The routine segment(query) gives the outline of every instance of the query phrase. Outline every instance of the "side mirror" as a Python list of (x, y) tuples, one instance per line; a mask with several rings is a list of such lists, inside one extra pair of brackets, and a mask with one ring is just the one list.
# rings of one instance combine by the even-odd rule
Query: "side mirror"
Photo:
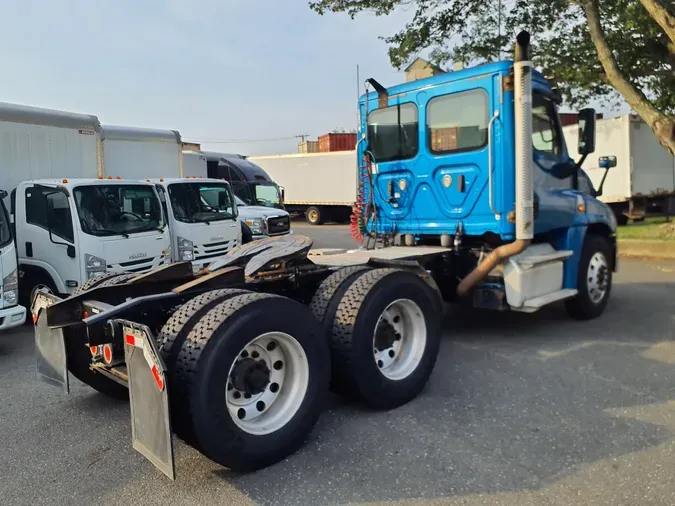
[(599, 167), (605, 169), (602, 179), (598, 188), (595, 193), (595, 197), (603, 196), (603, 188), (609, 169), (617, 165), (617, 156), (604, 156), (599, 158)]
[(580, 110), (579, 115), (578, 146), (578, 153), (583, 156), (593, 153), (595, 149), (596, 113), (595, 110), (591, 108)]
[(0, 200), (2, 200), (6, 198), (8, 196), (8, 192), (5, 190), (0, 190)]
[(285, 200), (285, 188), (280, 186), (281, 198), (282, 204)]

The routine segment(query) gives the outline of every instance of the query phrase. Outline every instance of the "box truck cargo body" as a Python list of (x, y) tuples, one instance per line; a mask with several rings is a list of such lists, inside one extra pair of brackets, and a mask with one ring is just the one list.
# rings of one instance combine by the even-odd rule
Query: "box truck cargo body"
[[(96, 116), (59, 111), (6, 103), (0, 103), (0, 167), (2, 187), (10, 193), (20, 182), (33, 179), (73, 177), (82, 178), (96, 178), (102, 174), (100, 155), (101, 127)], [(9, 203), (6, 199), (7, 208)]]
[(207, 160), (205, 155), (199, 151), (183, 151), (183, 177), (207, 177)]
[[(675, 158), (663, 148), (647, 124), (639, 118), (629, 115), (624, 115), (619, 117), (598, 120), (596, 124), (596, 155), (601, 156), (617, 156), (617, 164), (608, 174), (603, 187), (603, 194), (597, 198), (611, 206), (621, 224), (630, 219), (643, 218), (648, 211), (665, 212), (668, 205), (675, 197)], [(605, 171), (598, 165), (598, 157), (589, 158), (584, 163), (582, 167), (596, 189)], [(578, 125), (571, 125), (563, 128), (564, 135), (568, 145), (575, 145), (578, 137)]]
[(262, 167), (280, 187), (283, 191), (284, 205), (288, 211), (304, 214), (310, 224), (320, 224), (325, 221), (348, 221), (357, 194), (357, 166), (356, 151), (342, 151), (340, 152), (248, 157), (248, 160)]
[(107, 176), (135, 179), (174, 178), (182, 177), (182, 140), (179, 132), (174, 130), (162, 130), (111, 125), (102, 125), (104, 171)]

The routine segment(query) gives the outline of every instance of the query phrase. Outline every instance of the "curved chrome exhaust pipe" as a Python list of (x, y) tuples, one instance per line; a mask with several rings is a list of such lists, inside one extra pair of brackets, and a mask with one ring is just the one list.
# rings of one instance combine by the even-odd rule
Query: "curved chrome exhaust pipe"
[(514, 110), (515, 132), (515, 177), (516, 187), (515, 202), (516, 220), (515, 241), (495, 249), (467, 276), (458, 284), (457, 295), (464, 296), (475, 286), (487, 277), (496, 266), (510, 257), (520, 253), (528, 247), (534, 235), (534, 207), (532, 133), (532, 75), (533, 65), (530, 59), (530, 34), (526, 31), (521, 31), (517, 37), (514, 65)]

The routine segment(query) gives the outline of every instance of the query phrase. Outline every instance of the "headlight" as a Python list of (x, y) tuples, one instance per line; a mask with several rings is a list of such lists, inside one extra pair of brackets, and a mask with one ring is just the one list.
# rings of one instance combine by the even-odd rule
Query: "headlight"
[(180, 261), (192, 261), (194, 258), (194, 245), (192, 241), (186, 239), (181, 237), (177, 237), (178, 249), (178, 257)]
[(255, 218), (253, 219), (249, 219), (245, 220), (246, 224), (251, 228), (253, 235), (263, 235), (265, 232), (265, 225), (263, 219), (259, 218)]
[(85, 269), (88, 279), (95, 275), (105, 273), (107, 269), (105, 260), (99, 257), (93, 256), (95, 255), (85, 254)]
[(18, 273), (17, 269), (16, 269), (3, 279), (3, 296), (5, 303), (6, 307), (13, 306), (17, 304), (18, 294)]

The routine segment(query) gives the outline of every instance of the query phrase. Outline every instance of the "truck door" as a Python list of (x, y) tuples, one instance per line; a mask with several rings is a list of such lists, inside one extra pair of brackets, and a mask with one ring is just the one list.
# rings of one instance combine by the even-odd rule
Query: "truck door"
[(535, 228), (535, 233), (543, 233), (548, 231), (571, 226), (577, 217), (577, 191), (572, 189), (573, 180), (570, 168), (574, 165), (567, 152), (557, 110), (554, 102), (542, 92), (533, 91), (532, 117), (532, 135), (534, 166), (535, 207), (536, 211)]
[(24, 205), (22, 211), (26, 219), (21, 225), (17, 224), (18, 235), (17, 240), (18, 253), (22, 263), (38, 267), (50, 275), (58, 292), (67, 293), (80, 284), (81, 278), (80, 266), (76, 249), (73, 218), (68, 195), (63, 189), (37, 185), (29, 185), (24, 190)]

